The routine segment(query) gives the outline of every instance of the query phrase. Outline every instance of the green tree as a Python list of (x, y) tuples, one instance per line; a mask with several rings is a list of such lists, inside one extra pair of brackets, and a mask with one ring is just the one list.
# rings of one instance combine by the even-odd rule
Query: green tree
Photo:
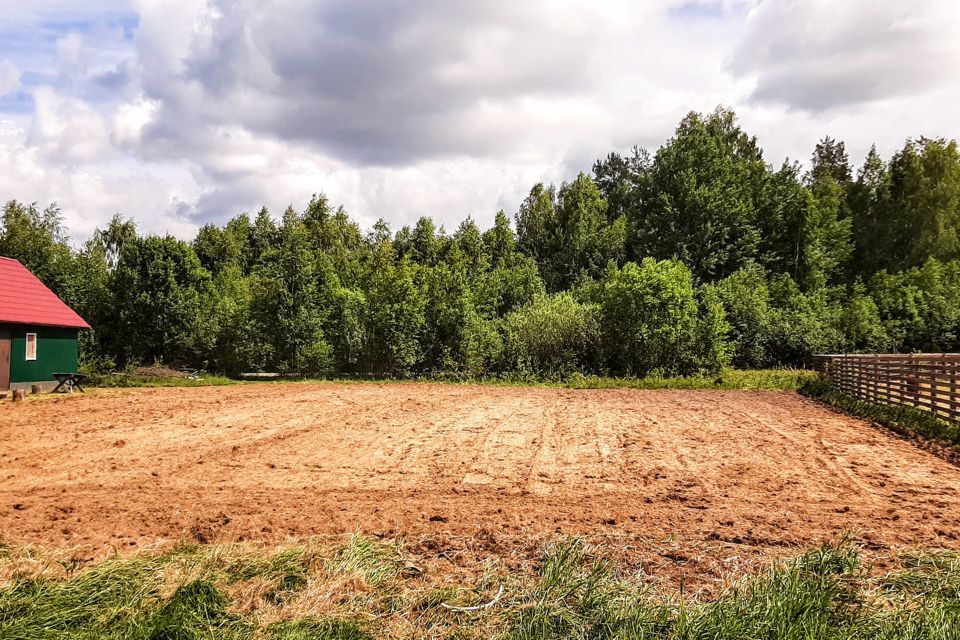
[(509, 265), (502, 264), (478, 277), (474, 285), (474, 299), (478, 313), (487, 318), (501, 317), (518, 308), (529, 304), (539, 295), (543, 294), (546, 290), (536, 265), (531, 258), (519, 255), (515, 262)]
[[(772, 273), (785, 273), (796, 279), (803, 273), (805, 264), (805, 247), (803, 238), (812, 199), (811, 194), (800, 178), (800, 166), (797, 162), (785, 162), (777, 172), (769, 173), (757, 196), (756, 204), (758, 217), (757, 226), (760, 236), (759, 251), (756, 262)], [(753, 261), (744, 261), (743, 267), (749, 266)]]
[(892, 230), (890, 199), (891, 180), (888, 168), (877, 152), (875, 146), (871, 146), (867, 156), (858, 173), (856, 182), (850, 186), (848, 199), (851, 209), (854, 250), (854, 272), (866, 278), (887, 265), (888, 256), (892, 255), (895, 243), (901, 240)]
[(262, 207), (258, 213), (249, 232), (249, 242), (248, 273), (263, 263), (265, 257), (273, 250), (277, 248), (279, 240), (279, 232), (277, 226), (266, 207)]
[(115, 214), (104, 229), (96, 229), (87, 244), (88, 249), (96, 244), (97, 251), (101, 252), (108, 269), (111, 270), (116, 266), (123, 248), (126, 243), (137, 240), (138, 235), (135, 222), (131, 220), (124, 220), (119, 214)]
[(248, 372), (271, 370), (271, 365), (266, 358), (271, 351), (268, 346), (267, 335), (256, 323), (252, 312), (253, 300), (253, 286), (257, 281), (243, 275), (241, 267), (234, 263), (219, 270), (212, 278), (213, 293), (207, 312), (214, 331), (215, 341), (208, 363), (210, 369), (232, 375)]
[(510, 225), (509, 219), (502, 209), (496, 213), (493, 227), (482, 233), (482, 243), (490, 265), (499, 266), (513, 264), (520, 257), (516, 237)]
[(879, 270), (898, 271), (922, 265), (929, 258), (945, 261), (960, 258), (960, 152), (955, 141), (921, 138), (909, 141), (893, 157), (885, 166), (872, 148), (850, 192), (858, 273), (867, 276)]
[(420, 269), (418, 283), (424, 299), (423, 316), (424, 322), (420, 341), (422, 350), (421, 368), (428, 371), (459, 370), (466, 365), (470, 334), (476, 321), (476, 313), (466, 271), (461, 265), (440, 264), (436, 266)]
[(850, 293), (847, 297), (840, 315), (840, 328), (844, 336), (844, 351), (882, 353), (888, 351), (891, 345), (891, 339), (881, 319), (879, 309), (873, 298), (866, 294), (863, 284), (857, 283), (851, 289)]
[(381, 262), (370, 274), (367, 292), (369, 315), (367, 352), (365, 362), (366, 372), (390, 375), (405, 375), (414, 371), (423, 360), (423, 351), (420, 341), (426, 322), (425, 308), (427, 303), (423, 291), (416, 283), (416, 275), (419, 267), (406, 259), (396, 262)]
[(816, 146), (811, 161), (811, 169), (808, 177), (809, 183), (815, 183), (830, 180), (845, 190), (852, 182), (852, 171), (844, 143), (826, 135)]
[(365, 234), (345, 210), (316, 193), (301, 214), (289, 207), (278, 226), (267, 210), (201, 227), (190, 245), (168, 237), (139, 236), (133, 222), (116, 215), (77, 251), (68, 241), (59, 208), (8, 202), (0, 219), (0, 253), (19, 259), (95, 326), (96, 332), (82, 334), (83, 366), (105, 368), (137, 361), (159, 360), (233, 373), (250, 370), (381, 374), (525, 372), (562, 376), (576, 371), (633, 375), (714, 371), (730, 359), (737, 366), (799, 365), (825, 350), (960, 350), (960, 152), (953, 140), (911, 139), (886, 163), (872, 148), (854, 181), (844, 144), (826, 136), (815, 147), (808, 172), (787, 160), (775, 171), (764, 163), (760, 146), (737, 125), (733, 112), (721, 108), (709, 115), (690, 113), (653, 157), (636, 147), (630, 155), (612, 153), (594, 164), (592, 177), (583, 174), (558, 188), (535, 185), (516, 213), (516, 233), (502, 210), (486, 231), (469, 217), (450, 235), (426, 217), (394, 234), (381, 219)]
[(796, 276), (806, 290), (817, 289), (835, 281), (842, 276), (853, 252), (851, 237), (851, 220), (846, 210), (844, 189), (832, 177), (826, 176), (811, 185), (811, 196), (808, 201), (799, 235), (800, 263)]
[(66, 292), (71, 277), (73, 256), (67, 242), (61, 210), (55, 202), (40, 212), (36, 204), (26, 205), (12, 199), (4, 207), (0, 225), (0, 256), (10, 257), (19, 261), (57, 294), (62, 295)]
[(897, 238), (898, 251), (893, 252), (888, 268), (895, 270), (917, 266), (930, 258), (944, 261), (960, 258), (960, 152), (955, 141), (921, 138), (908, 141), (903, 150), (897, 153), (890, 162), (891, 184), (890, 192), (892, 209), (899, 212), (898, 223), (886, 231)]
[(593, 177), (601, 193), (608, 204), (608, 220), (612, 221), (622, 216), (626, 219), (637, 204), (639, 187), (649, 171), (651, 160), (648, 152), (635, 146), (628, 157), (615, 152), (610, 153), (604, 159), (596, 161), (593, 166)]
[(890, 351), (915, 351), (948, 352), (960, 350), (960, 261), (945, 262), (930, 259), (920, 267), (916, 267), (894, 274), (879, 272), (871, 279), (869, 289), (890, 340)]
[(813, 355), (820, 353), (837, 353), (845, 350), (845, 339), (840, 327), (842, 307), (835, 299), (837, 295), (845, 296), (845, 290), (824, 288), (814, 291), (804, 292), (788, 274), (779, 274), (771, 277), (769, 283), (771, 306), (770, 315), (770, 339), (768, 343), (768, 362), (772, 365), (810, 365)]
[(367, 298), (362, 290), (343, 287), (334, 289), (332, 303), (325, 333), (330, 343), (335, 361), (335, 370), (344, 373), (367, 373), (363, 369), (364, 364), (363, 360), (369, 341), (367, 317), (369, 313)]
[(701, 318), (690, 270), (678, 261), (658, 261), (648, 257), (639, 264), (627, 262), (622, 269), (609, 268), (598, 291), (605, 361), (609, 370), (615, 374), (641, 376), (656, 371), (665, 374), (691, 374), (703, 369), (715, 370), (724, 364), (726, 357), (723, 341), (727, 329), (718, 300), (710, 293), (707, 313)]
[(256, 273), (251, 310), (259, 331), (263, 332), (269, 346), (266, 361), (269, 365), (283, 371), (303, 373), (321, 373), (328, 370), (332, 361), (331, 349), (323, 333), (323, 325), (329, 309), (328, 301), (338, 283), (326, 256), (312, 252), (309, 232), (303, 220), (292, 208), (288, 208), (279, 229), (275, 247), (267, 251), (261, 258), (262, 263)]
[(506, 368), (553, 377), (594, 370), (600, 337), (598, 311), (597, 305), (579, 303), (568, 293), (562, 293), (552, 296), (538, 295), (531, 304), (511, 312), (504, 320)]
[(762, 239), (757, 224), (757, 200), (766, 179), (766, 169), (758, 143), (738, 127), (733, 112), (719, 108), (707, 117), (693, 112), (683, 119), (673, 138), (657, 151), (647, 177), (641, 184), (641, 206), (631, 211), (629, 242), (630, 255), (634, 257), (650, 256), (662, 259), (675, 257), (687, 264), (699, 279), (710, 280), (728, 275), (747, 262), (757, 258)]
[(105, 333), (105, 346), (118, 357), (118, 363), (163, 361), (172, 364), (194, 364), (209, 358), (214, 338), (207, 311), (210, 298), (210, 274), (204, 269), (190, 245), (171, 237), (149, 236), (125, 241), (116, 266), (110, 275), (109, 288), (114, 292), (111, 311), (102, 318), (99, 330)]
[(555, 191), (552, 186), (548, 188), (541, 183), (537, 183), (532, 189), (521, 205), (516, 216), (517, 240), (519, 249), (526, 255), (530, 256), (540, 265), (551, 263), (553, 259), (554, 230), (557, 226), (555, 199)]
[(558, 285), (567, 288), (581, 276), (594, 277), (599, 276), (610, 262), (618, 263), (623, 260), (626, 229), (625, 216), (608, 221), (607, 204), (595, 182), (588, 176), (582, 173), (573, 182), (563, 185), (558, 194), (556, 249), (554, 253), (554, 267)]
[(730, 338), (732, 353), (732, 365), (741, 368), (762, 368), (772, 364), (768, 351), (771, 339), (770, 295), (767, 283), (767, 275), (762, 267), (755, 263), (751, 263), (716, 283), (714, 289), (725, 310), (726, 317), (731, 327)]
[(244, 248), (240, 239), (236, 237), (226, 229), (212, 224), (207, 224), (200, 229), (192, 244), (198, 258), (205, 269), (215, 276), (225, 269), (242, 266)]
[(623, 259), (626, 228), (626, 219), (622, 216), (610, 221), (607, 216), (607, 204), (595, 182), (582, 172), (573, 182), (563, 185), (555, 197), (552, 189), (536, 185), (517, 213), (518, 238), (521, 249), (536, 260), (549, 291), (558, 291), (568, 288), (580, 277), (594, 277), (600, 274), (609, 262), (618, 262)]
[(417, 222), (412, 230), (404, 228), (397, 234), (396, 245), (398, 256), (403, 257), (408, 257), (419, 265), (434, 266), (440, 261), (444, 248), (446, 238), (444, 237), (442, 229), (438, 232), (436, 226), (429, 217), (421, 217)]

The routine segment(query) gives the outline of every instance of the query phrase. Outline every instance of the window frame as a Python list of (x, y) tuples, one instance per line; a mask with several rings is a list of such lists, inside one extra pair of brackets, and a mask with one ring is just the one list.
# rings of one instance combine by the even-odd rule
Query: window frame
[[(36, 332), (27, 332), (25, 339), (25, 361), (37, 361), (38, 343), (38, 337)], [(31, 355), (31, 335), (32, 337), (32, 341), (33, 351)]]

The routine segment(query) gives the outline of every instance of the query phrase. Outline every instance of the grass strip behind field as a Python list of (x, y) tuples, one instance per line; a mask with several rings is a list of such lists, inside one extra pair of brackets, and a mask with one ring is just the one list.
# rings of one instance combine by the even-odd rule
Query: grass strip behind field
[(818, 377), (806, 381), (799, 389), (799, 393), (833, 406), (851, 415), (873, 421), (907, 437), (916, 437), (937, 442), (952, 448), (960, 447), (960, 425), (941, 420), (926, 412), (910, 407), (884, 404), (862, 400), (835, 390), (828, 380)]
[(729, 369), (715, 375), (703, 376), (669, 377), (649, 376), (642, 378), (613, 378), (589, 376), (573, 376), (562, 381), (556, 385), (568, 388), (598, 389), (611, 388), (659, 389), (722, 390), (797, 390), (807, 382), (814, 379), (817, 374), (811, 370), (791, 369), (741, 370)]
[[(857, 548), (849, 543), (821, 547), (728, 586), (717, 598), (705, 602), (683, 593), (663, 593), (635, 575), (623, 575), (594, 550), (573, 539), (547, 548), (536, 575), (523, 576), (492, 566), (472, 584), (456, 589), (445, 576), (426, 576), (404, 561), (402, 546), (354, 535), (346, 544), (325, 554), (299, 547), (268, 555), (249, 555), (225, 547), (185, 547), (163, 554), (111, 560), (89, 568), (63, 567), (67, 575), (52, 575), (48, 565), (28, 570), (31, 551), (7, 549), (0, 559), (0, 637), (7, 639), (62, 638), (66, 639), (193, 640), (203, 639), (340, 640), (411, 637), (500, 638), (507, 640), (590, 639), (712, 640), (761, 638), (765, 640), (952, 639), (960, 629), (960, 557), (948, 551), (901, 559), (897, 569), (880, 575), (863, 566)], [(448, 608), (479, 603), (494, 602), (468, 611)], [(490, 599), (503, 586), (503, 597)]]
[(144, 377), (122, 374), (92, 375), (87, 384), (88, 387), (111, 388), (167, 387), (194, 387), (217, 386), (236, 384), (243, 384), (243, 381), (219, 375), (204, 375), (198, 378), (155, 376)]
[(249, 384), (254, 382), (280, 384), (288, 382), (320, 381), (343, 383), (384, 383), (397, 384), (430, 382), (437, 383), (500, 386), (533, 386), (578, 389), (639, 389), (750, 390), (796, 390), (814, 378), (816, 374), (810, 370), (787, 369), (745, 370), (727, 369), (718, 374), (707, 376), (664, 377), (653, 375), (640, 378), (609, 377), (575, 374), (564, 378), (552, 379), (514, 374), (499, 376), (480, 376), (448, 373), (399, 379), (368, 376), (323, 378), (291, 376), (273, 380), (244, 381), (216, 375), (205, 375), (196, 379), (181, 377), (114, 375), (100, 375), (92, 378), (90, 386), (105, 387), (184, 387), (215, 386), (231, 384)]

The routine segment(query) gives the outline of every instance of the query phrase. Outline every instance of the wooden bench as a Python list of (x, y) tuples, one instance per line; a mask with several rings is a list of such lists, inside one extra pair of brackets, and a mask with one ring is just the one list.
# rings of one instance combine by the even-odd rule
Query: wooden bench
[(74, 373), (53, 373), (52, 375), (58, 384), (53, 390), (54, 393), (59, 392), (69, 392), (75, 389), (85, 393), (82, 384), (88, 376), (82, 374)]

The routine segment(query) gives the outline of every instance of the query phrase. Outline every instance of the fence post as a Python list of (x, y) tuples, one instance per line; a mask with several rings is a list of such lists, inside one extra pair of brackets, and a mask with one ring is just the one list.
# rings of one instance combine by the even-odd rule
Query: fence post
[(958, 394), (960, 390), (958, 390), (958, 368), (960, 368), (958, 361), (954, 360), (952, 366), (948, 366), (950, 397), (950, 419), (954, 421), (960, 422), (960, 411), (958, 411)]

